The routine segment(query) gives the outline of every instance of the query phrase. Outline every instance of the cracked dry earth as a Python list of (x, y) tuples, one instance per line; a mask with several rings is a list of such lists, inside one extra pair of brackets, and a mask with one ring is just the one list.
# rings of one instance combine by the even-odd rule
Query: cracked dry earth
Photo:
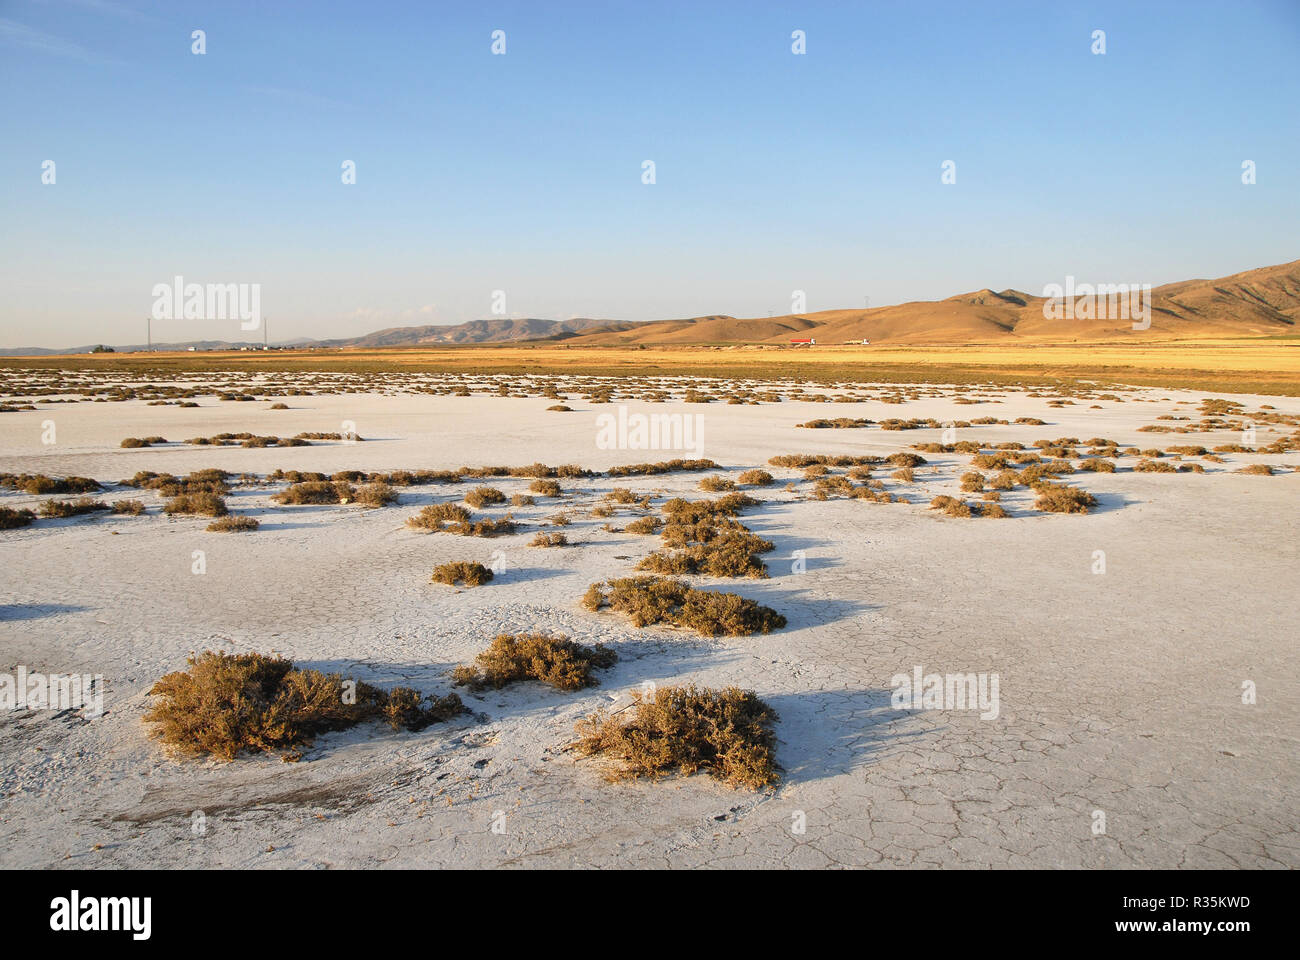
[[(1298, 474), (1233, 476), (1246, 457), (1202, 475), (1072, 475), (1101, 501), (1089, 516), (1039, 515), (1023, 490), (1004, 497), (1010, 520), (942, 518), (924, 508), (933, 494), (953, 492), (970, 458), (935, 454), (896, 504), (809, 500), (799, 471), (783, 470), (742, 522), (774, 543), (768, 581), (703, 581), (705, 588), (738, 591), (787, 615), (788, 628), (766, 636), (703, 639), (678, 629), (635, 629), (617, 615), (588, 613), (578, 602), (588, 583), (626, 574), (659, 540), (610, 532), (589, 511), (611, 487), (699, 498), (698, 474), (563, 482), (566, 498), (515, 511), (525, 530), (493, 541), (416, 533), (402, 523), (421, 506), (464, 494), (439, 486), (404, 488), (398, 507), (273, 507), (269, 487), (235, 488), (231, 508), (263, 520), (253, 535), (206, 534), (201, 518), (162, 518), (150, 492), (148, 516), (45, 521), (0, 535), (2, 668), (103, 674), (106, 713), (28, 711), (0, 715), (0, 865), (7, 867), (861, 867), (1297, 867), (1300, 862), (1296, 605)], [(140, 469), (312, 470), (576, 462), (595, 468), (659, 457), (593, 448), (593, 407), (557, 418), (534, 399), (306, 397), (274, 422), (281, 433), (354, 420), (367, 443), (282, 450), (116, 450), (121, 436), (249, 430), (253, 404), (206, 405), (181, 428), (182, 411), (131, 403), (61, 410), (70, 443), (40, 448), (37, 411), (0, 421), (3, 469), (117, 479)], [(283, 653), (299, 664), (441, 695), (451, 689), (448, 673), (499, 633), (541, 629), (616, 647), (622, 658), (594, 688), (573, 695), (529, 684), (464, 697), (474, 714), (412, 734), (369, 725), (318, 739), (299, 764), (258, 755), (227, 764), (174, 758), (151, 740), (141, 721), (151, 683), (202, 648)], [(703, 776), (608, 784), (597, 761), (567, 752), (575, 720), (648, 681), (750, 687), (776, 709), (781, 784), (764, 792), (733, 791)], [(736, 473), (783, 452), (890, 453), (938, 433), (793, 429), (825, 408), (791, 403), (707, 410), (704, 454)], [(1004, 390), (997, 416), (1039, 415), (1049, 427), (973, 427), (962, 435), (995, 441), (1096, 434), (1154, 446), (1135, 428), (1199, 395), (1152, 391), (1100, 410), (1049, 411), (1042, 401)], [(998, 674), (1000, 711), (898, 709), (891, 704), (892, 676), (924, 672)], [(490, 586), (461, 591), (427, 582), (436, 562), (488, 558), (498, 550), (505, 569)], [(567, 550), (526, 548), (540, 521), (564, 508), (574, 513)], [(950, 418), (964, 410), (935, 397), (907, 404), (907, 416)], [(835, 413), (879, 419), (893, 413), (866, 402)], [(1296, 412), (1294, 399), (1240, 398)], [(528, 480), (489, 481), (509, 493), (525, 491)], [(206, 574), (191, 573), (192, 551), (206, 551)], [(1242, 703), (1242, 682), (1255, 683), (1258, 702)], [(1106, 551), (1106, 573), (1093, 573), (1095, 550)], [(37, 500), (5, 493), (9, 507)]]

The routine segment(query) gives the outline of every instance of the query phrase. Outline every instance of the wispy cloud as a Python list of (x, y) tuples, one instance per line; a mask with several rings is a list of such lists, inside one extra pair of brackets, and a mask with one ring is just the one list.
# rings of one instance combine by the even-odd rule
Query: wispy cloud
[(137, 22), (158, 22), (156, 18), (126, 5), (108, 0), (58, 0), (60, 2), (83, 8), (90, 11)]
[(21, 47), (49, 55), (74, 59), (88, 63), (114, 63), (118, 61), (100, 55), (76, 43), (5, 18), (0, 18), (0, 45), (15, 46)]

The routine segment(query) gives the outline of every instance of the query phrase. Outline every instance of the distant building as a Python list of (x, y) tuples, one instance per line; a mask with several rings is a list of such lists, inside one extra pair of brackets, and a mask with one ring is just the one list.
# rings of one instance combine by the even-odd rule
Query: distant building
[(801, 338), (799, 339), (792, 339), (788, 342), (794, 346), (808, 346), (817, 344), (815, 338)]

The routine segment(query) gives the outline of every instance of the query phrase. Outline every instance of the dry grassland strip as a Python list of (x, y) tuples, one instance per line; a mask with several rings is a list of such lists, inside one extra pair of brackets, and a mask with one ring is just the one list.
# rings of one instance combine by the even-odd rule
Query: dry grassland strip
[(1300, 341), (1299, 337), (1163, 342), (1105, 342), (1089, 344), (973, 344), (966, 346), (832, 346), (790, 349), (772, 346), (570, 347), (559, 343), (366, 349), (149, 353), (0, 358), (0, 369), (53, 369), (137, 372), (142, 376), (205, 371), (383, 373), (396, 371), (467, 374), (566, 374), (578, 376), (686, 376), (859, 382), (983, 383), (1038, 385), (1084, 381), (1205, 391), (1300, 396)]

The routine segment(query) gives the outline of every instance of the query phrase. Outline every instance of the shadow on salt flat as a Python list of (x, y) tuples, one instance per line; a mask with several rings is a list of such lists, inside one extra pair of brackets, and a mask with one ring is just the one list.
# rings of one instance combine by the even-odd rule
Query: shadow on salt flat
[(890, 703), (890, 689), (840, 689), (764, 696), (764, 700), (778, 713), (776, 729), (778, 740), (777, 759), (782, 768), (782, 783), (787, 784), (806, 783), (849, 774), (868, 764), (891, 746), (935, 732), (935, 728), (914, 726), (915, 718), (911, 711), (895, 709)]
[(0, 604), (0, 621), (14, 621), (31, 620), (71, 613), (84, 612), (90, 608), (78, 605), (51, 603), (45, 604)]

